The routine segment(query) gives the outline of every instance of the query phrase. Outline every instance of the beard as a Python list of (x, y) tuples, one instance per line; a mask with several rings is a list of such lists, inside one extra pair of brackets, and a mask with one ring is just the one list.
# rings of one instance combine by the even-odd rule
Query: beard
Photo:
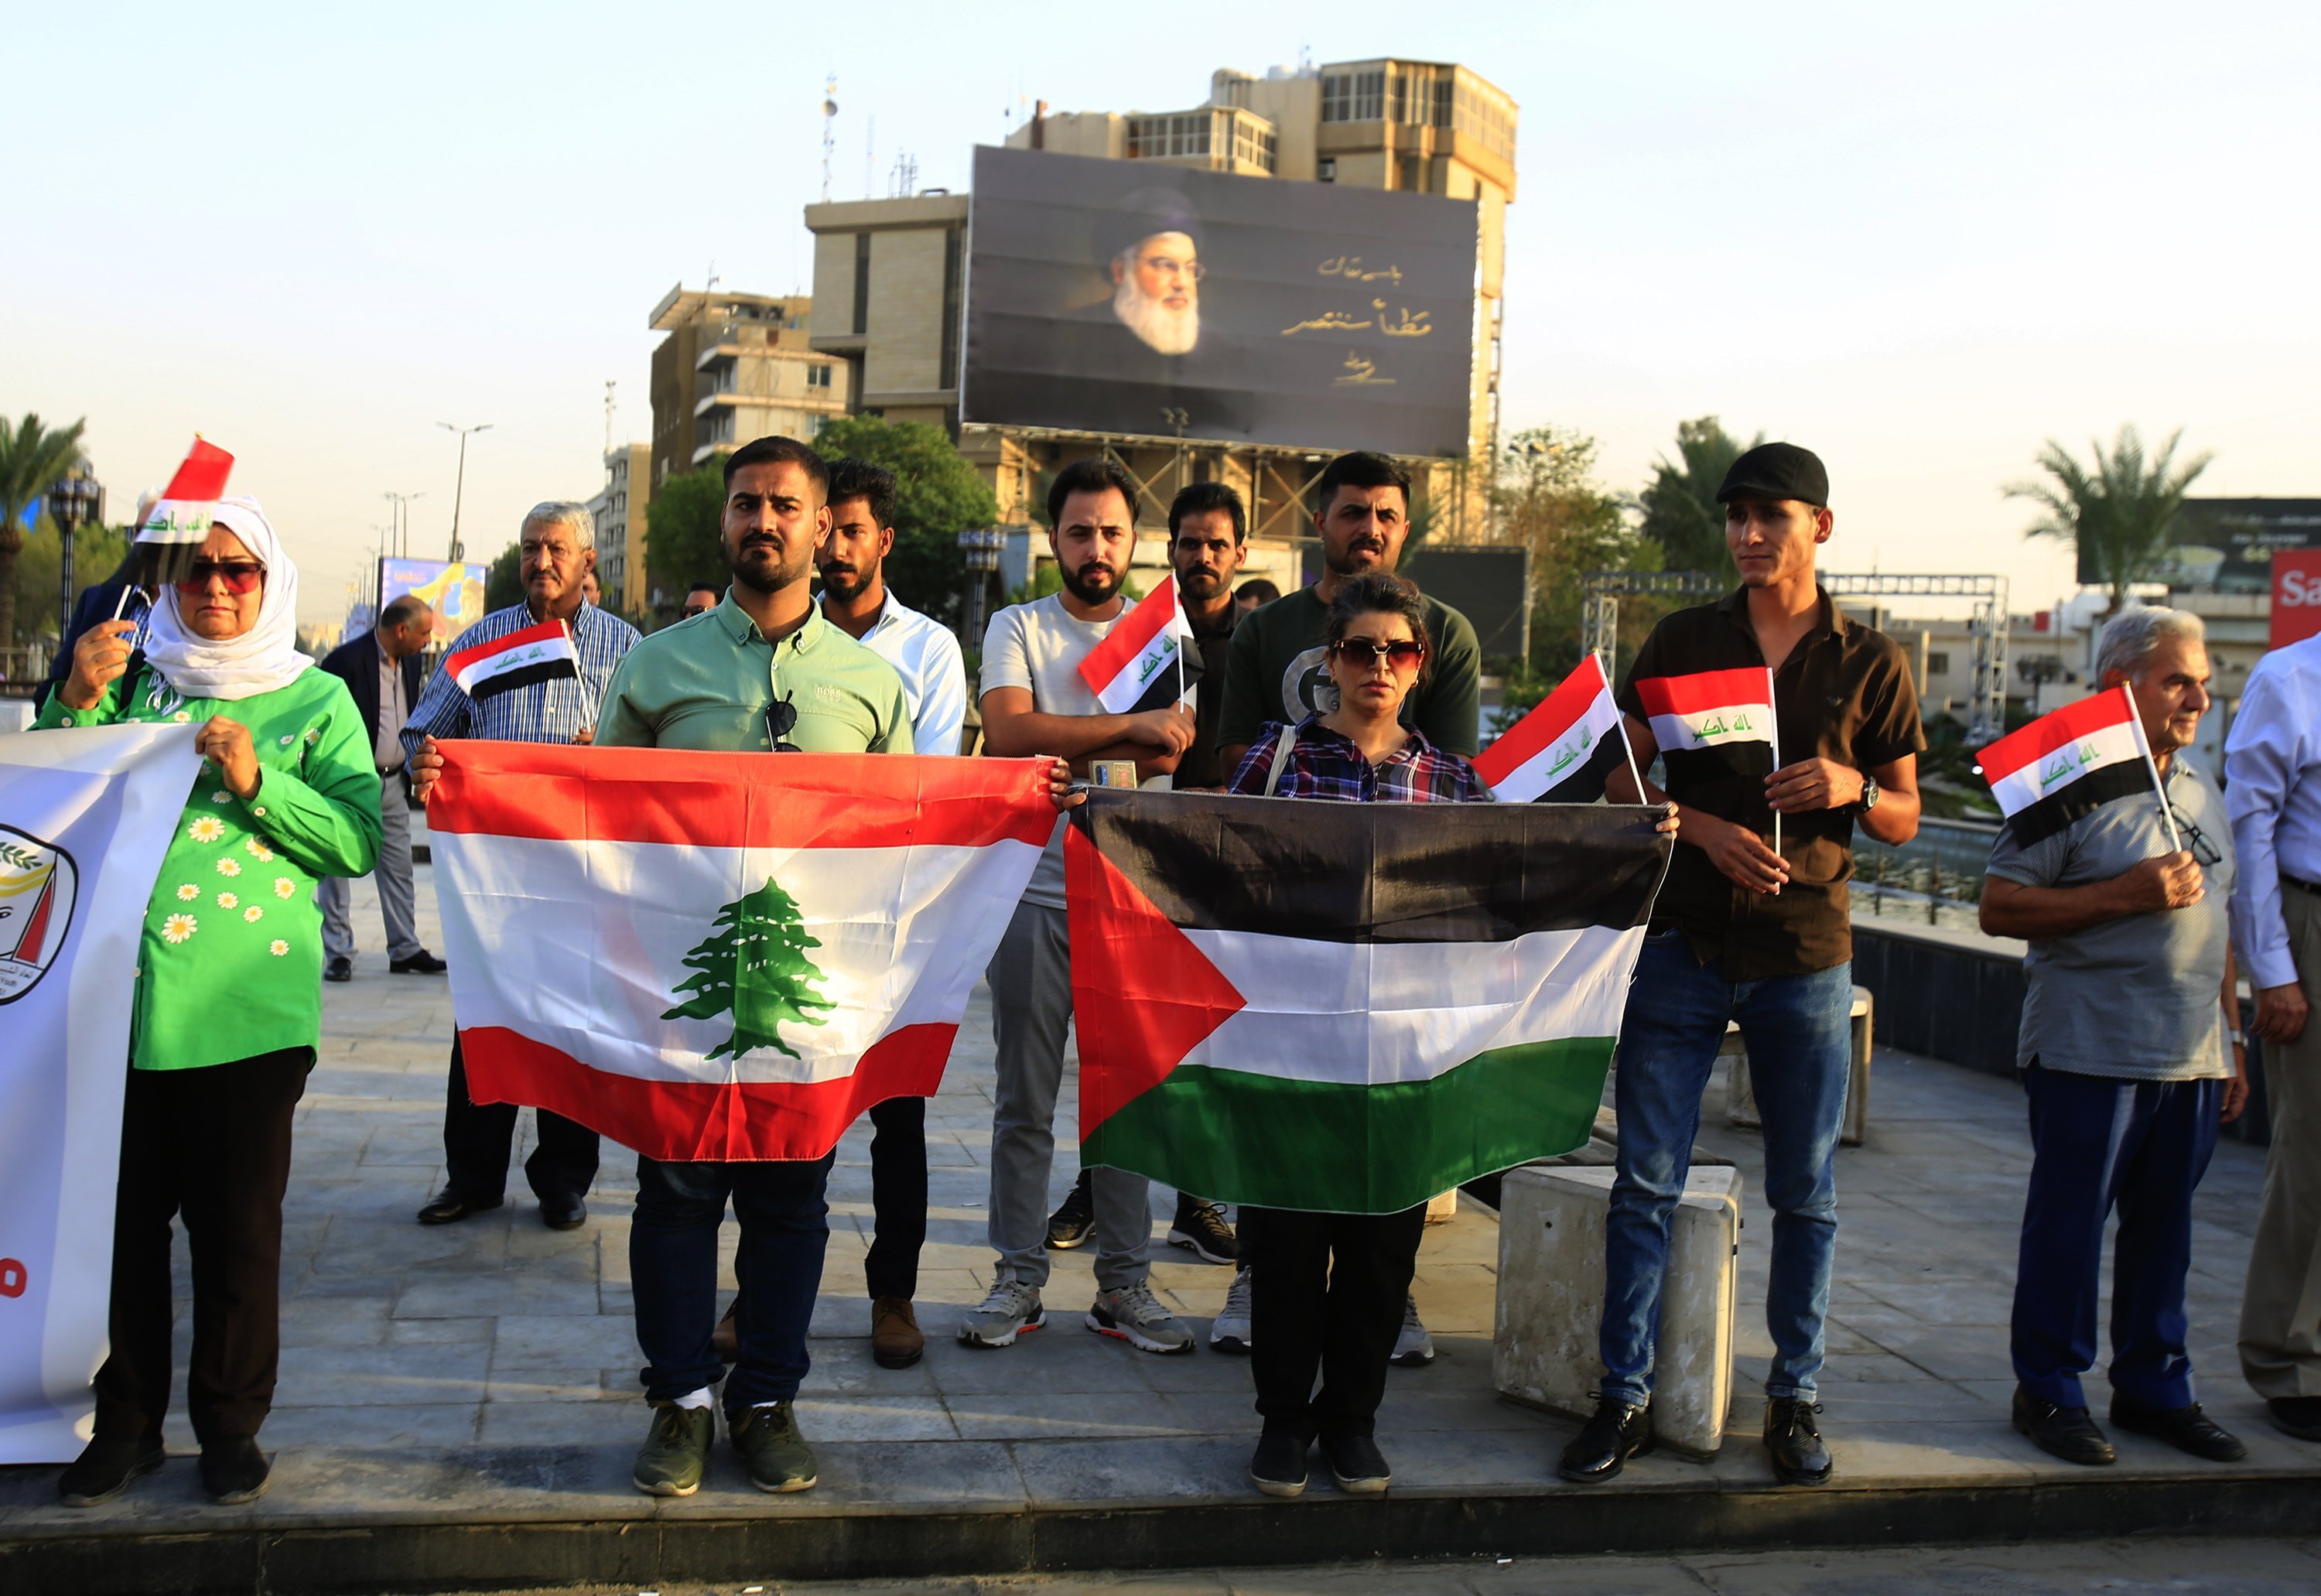
[(1341, 551), (1325, 543), (1324, 549), (1325, 568), (1334, 575), (1348, 578), (1377, 571), (1393, 572), (1396, 565), (1383, 540), (1359, 538)]
[(1077, 570), (1059, 572), (1063, 587), (1082, 603), (1092, 606), (1106, 603), (1118, 593), (1122, 576), (1093, 561)]
[(746, 538), (728, 557), (729, 569), (736, 582), (760, 597), (777, 593), (805, 579), (812, 567), (811, 545), (786, 562), (777, 543), (751, 536)]
[(1114, 312), (1122, 324), (1157, 352), (1171, 356), (1186, 355), (1194, 350), (1200, 333), (1197, 301), (1191, 298), (1182, 310), (1170, 309), (1165, 302), (1145, 296), (1132, 275), (1126, 275), (1118, 285), (1113, 303)]
[(851, 602), (865, 591), (872, 579), (873, 572), (852, 571), (833, 567), (823, 567), (819, 572), (824, 592), (846, 602)]
[(1202, 600), (1213, 599), (1226, 588), (1226, 579), (1206, 570), (1189, 572), (1179, 572), (1177, 578), (1179, 588), (1186, 597)]

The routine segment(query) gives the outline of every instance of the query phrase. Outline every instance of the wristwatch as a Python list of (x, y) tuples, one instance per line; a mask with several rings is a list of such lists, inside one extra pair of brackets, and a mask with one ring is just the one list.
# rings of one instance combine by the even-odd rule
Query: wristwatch
[(1854, 813), (1866, 814), (1875, 808), (1881, 797), (1881, 789), (1874, 778), (1864, 775), (1861, 794), (1853, 807)]

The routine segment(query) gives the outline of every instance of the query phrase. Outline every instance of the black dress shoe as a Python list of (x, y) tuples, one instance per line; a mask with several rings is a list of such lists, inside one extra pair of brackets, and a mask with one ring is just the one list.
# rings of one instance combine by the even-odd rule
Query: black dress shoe
[(578, 1228), (587, 1220), (587, 1213), (584, 1201), (578, 1198), (551, 1201), (543, 1200), (542, 1204), (542, 1217), (544, 1224), (552, 1230), (567, 1231)]
[(423, 948), (408, 958), (394, 959), (390, 961), (389, 972), (398, 974), (441, 974), (449, 968), (446, 962)]
[(90, 1441), (77, 1459), (65, 1469), (59, 1482), (59, 1496), (67, 1506), (87, 1508), (117, 1497), (133, 1480), (160, 1469), (165, 1460), (163, 1443), (157, 1437), (129, 1439), (98, 1437)]
[(416, 1213), (417, 1223), (428, 1226), (444, 1225), (460, 1221), (473, 1215), (499, 1208), (505, 1199), (497, 1197), (486, 1200), (468, 1199), (448, 1190), (432, 1199)]
[(2266, 1400), (2267, 1418), (2275, 1428), (2295, 1438), (2310, 1441), (2321, 1441), (2321, 1397), (2296, 1397)]
[(1336, 1483), (1342, 1491), (1353, 1494), (1382, 1494), (1391, 1483), (1391, 1469), (1371, 1436), (1349, 1436), (1324, 1441), (1323, 1449)]
[(2108, 1465), (2116, 1462), (2116, 1451), (2084, 1406), (2063, 1408), (2037, 1398), (2018, 1384), (2012, 1403), (2012, 1426), (2043, 1450), (2066, 1461), (2088, 1466)]
[(1628, 1458), (1652, 1451), (1654, 1442), (1649, 1404), (1632, 1407), (1616, 1398), (1604, 1397), (1579, 1435), (1561, 1454), (1558, 1473), (1566, 1480), (1581, 1482), (1606, 1481), (1619, 1474)]
[(1819, 1405), (1799, 1398), (1769, 1398), (1764, 1426), (1764, 1440), (1775, 1475), (1785, 1483), (1814, 1486), (1826, 1483), (1832, 1477), (1834, 1465), (1826, 1446), (1819, 1434), (1816, 1418)]
[(1296, 1430), (1270, 1428), (1263, 1431), (1249, 1468), (1251, 1480), (1261, 1493), (1277, 1498), (1294, 1498), (1302, 1494), (1308, 1482), (1306, 1457), (1312, 1440)]
[(323, 979), (331, 982), (342, 983), (350, 982), (352, 976), (351, 959), (344, 956), (332, 956), (326, 963)]
[(271, 1467), (251, 1436), (226, 1437), (203, 1446), (198, 1464), (205, 1489), (213, 1500), (223, 1505), (237, 1505), (253, 1500), (265, 1491)]
[(2129, 1401), (2115, 1391), (2108, 1414), (2114, 1427), (2158, 1438), (2190, 1455), (2216, 1462), (2235, 1462), (2246, 1457), (2246, 1445), (2207, 1417), (2198, 1403), (2171, 1409), (2148, 1409)]

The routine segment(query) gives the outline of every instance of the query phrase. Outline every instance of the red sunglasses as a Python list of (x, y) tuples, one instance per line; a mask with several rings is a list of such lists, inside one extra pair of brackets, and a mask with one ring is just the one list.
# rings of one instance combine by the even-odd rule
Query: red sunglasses
[(1331, 652), (1340, 659), (1367, 666), (1386, 661), (1397, 670), (1415, 670), (1425, 655), (1424, 645), (1415, 641), (1399, 640), (1382, 643), (1361, 638), (1339, 639), (1328, 644)]
[(187, 576), (174, 583), (179, 593), (189, 597), (199, 597), (205, 592), (212, 577), (222, 579), (229, 591), (236, 595), (246, 594), (257, 588), (263, 579), (265, 569), (259, 562), (244, 561), (226, 561), (197, 560), (190, 567)]

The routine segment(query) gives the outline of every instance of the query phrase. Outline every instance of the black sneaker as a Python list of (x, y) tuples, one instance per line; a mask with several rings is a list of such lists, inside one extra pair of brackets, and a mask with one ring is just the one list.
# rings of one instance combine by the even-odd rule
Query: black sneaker
[(1829, 1482), (1834, 1471), (1831, 1456), (1817, 1429), (1818, 1403), (1797, 1398), (1774, 1398), (1768, 1400), (1763, 1437), (1775, 1475), (1787, 1484), (1820, 1485)]
[(1306, 1436), (1294, 1430), (1269, 1428), (1262, 1432), (1249, 1469), (1250, 1478), (1262, 1494), (1279, 1498), (1295, 1498), (1304, 1493), (1308, 1479), (1306, 1455), (1312, 1443)]
[(1190, 1251), (1207, 1263), (1220, 1264), (1235, 1263), (1238, 1258), (1238, 1243), (1234, 1231), (1225, 1218), (1224, 1207), (1179, 1193), (1176, 1215), (1166, 1238), (1170, 1245)]
[(163, 1443), (158, 1438), (114, 1439), (98, 1437), (89, 1442), (77, 1460), (66, 1468), (59, 1481), (59, 1496), (68, 1507), (93, 1507), (120, 1495), (133, 1480), (159, 1470), (166, 1461)]
[(1607, 1481), (1620, 1473), (1627, 1459), (1651, 1451), (1655, 1444), (1649, 1403), (1632, 1407), (1617, 1397), (1600, 1397), (1597, 1409), (1576, 1438), (1561, 1454), (1558, 1473), (1562, 1479), (1578, 1482)]
[(1342, 1491), (1353, 1494), (1382, 1494), (1391, 1483), (1391, 1469), (1371, 1436), (1355, 1436), (1324, 1442), (1324, 1447), (1334, 1481)]
[(1067, 1197), (1050, 1218), (1046, 1242), (1051, 1248), (1070, 1250), (1084, 1245), (1092, 1235), (1094, 1221), (1090, 1172), (1083, 1168)]
[(250, 1436), (224, 1437), (203, 1446), (198, 1464), (205, 1490), (214, 1500), (225, 1505), (237, 1505), (254, 1500), (267, 1487), (271, 1466)]

